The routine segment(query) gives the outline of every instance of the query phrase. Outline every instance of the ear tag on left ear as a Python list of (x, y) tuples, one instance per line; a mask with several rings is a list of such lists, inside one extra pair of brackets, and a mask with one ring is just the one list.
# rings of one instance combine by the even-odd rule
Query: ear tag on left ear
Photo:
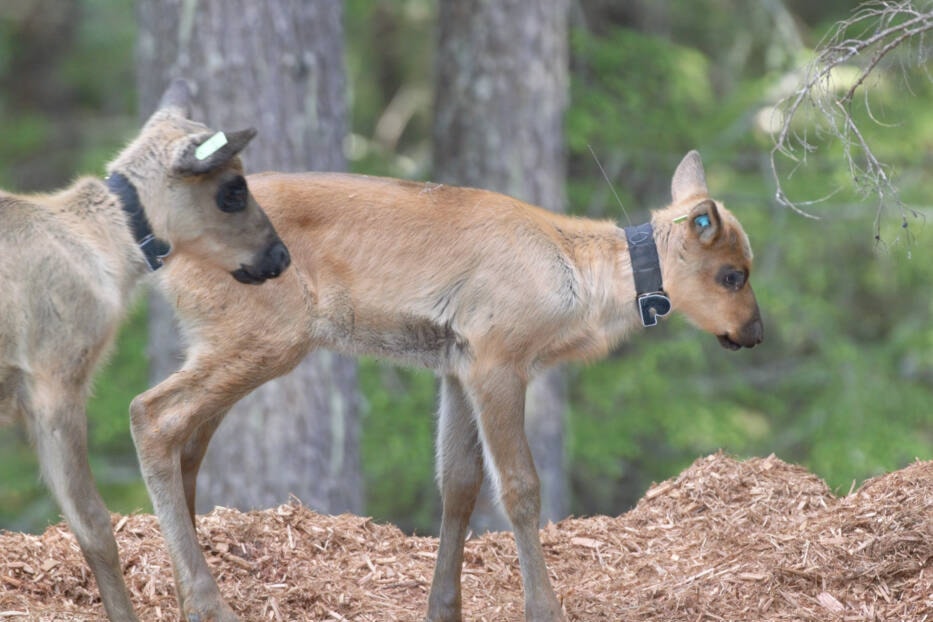
[(196, 160), (204, 160), (214, 154), (228, 142), (226, 135), (221, 131), (220, 130), (196, 148), (195, 154)]
[(709, 216), (705, 214), (701, 214), (694, 219), (695, 224), (699, 227), (704, 229), (710, 226), (710, 221)]

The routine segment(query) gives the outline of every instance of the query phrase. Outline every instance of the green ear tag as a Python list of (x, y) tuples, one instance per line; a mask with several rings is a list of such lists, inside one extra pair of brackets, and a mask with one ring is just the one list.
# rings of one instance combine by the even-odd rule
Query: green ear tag
[(214, 154), (228, 142), (227, 138), (223, 131), (219, 131), (197, 147), (195, 154), (196, 160), (204, 160)]
[(701, 228), (706, 228), (710, 226), (710, 220), (708, 215), (704, 214), (697, 216), (694, 220), (695, 224)]

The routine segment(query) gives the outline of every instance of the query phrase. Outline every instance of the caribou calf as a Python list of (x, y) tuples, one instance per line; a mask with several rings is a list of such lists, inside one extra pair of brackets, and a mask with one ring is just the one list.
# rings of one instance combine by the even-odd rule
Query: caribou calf
[(525, 388), (538, 369), (562, 360), (599, 358), (629, 333), (674, 309), (717, 338), (726, 348), (753, 347), (762, 340), (762, 320), (749, 281), (753, 253), (737, 219), (709, 195), (699, 154), (691, 151), (678, 166), (672, 181), (673, 203), (653, 213), (650, 224), (624, 229), (613, 223), (561, 216), (493, 192), (344, 174), (260, 174), (249, 177), (250, 188), (288, 244), (295, 265), (291, 271), (262, 287), (239, 292), (219, 285), (216, 267), (185, 258), (167, 267), (161, 280), (175, 304), (190, 346), (184, 368), (132, 401), (131, 422), (141, 466), (174, 564), (177, 592), (186, 622), (228, 622), (238, 619), (223, 601), (202, 554), (193, 524), (196, 474), (211, 435), (229, 408), (252, 389), (295, 366), (309, 350), (321, 347), (353, 354), (367, 353), (434, 369), (442, 380), (437, 451), (443, 510), (439, 550), (428, 606), (429, 621), (461, 620), (460, 578), (465, 534), (485, 467), (491, 472), (515, 533), (528, 620), (552, 622), (561, 619), (561, 607), (550, 584), (538, 533), (539, 483), (524, 432)]
[(289, 254), (269, 220), (249, 194), (238, 155), (255, 133), (255, 129), (219, 134), (187, 118), (188, 89), (180, 80), (166, 90), (160, 109), (151, 116), (138, 137), (123, 150), (109, 166), (106, 180), (87, 177), (54, 194), (18, 195), (0, 191), (0, 331), (0, 420), (23, 419), (35, 444), (44, 480), (52, 491), (95, 576), (107, 614), (113, 622), (137, 620), (124, 583), (109, 514), (93, 482), (87, 456), (85, 404), (94, 371), (108, 351), (138, 283), (151, 271), (184, 256), (229, 276), (211, 287), (249, 289), (234, 282), (259, 283), (279, 275), (290, 264)]

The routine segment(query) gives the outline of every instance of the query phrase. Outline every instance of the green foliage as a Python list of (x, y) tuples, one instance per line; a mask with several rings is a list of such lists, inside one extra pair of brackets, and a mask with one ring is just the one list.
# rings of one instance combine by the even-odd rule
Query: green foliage
[(370, 359), (361, 361), (359, 372), (360, 389), (366, 399), (362, 415), (363, 427), (362, 444), (363, 466), (368, 513), (395, 524), (408, 532), (432, 533), (439, 513), (437, 492), (433, 477), (433, 445), (435, 414), (435, 380), (433, 374), (423, 370), (402, 368)]
[(17, 153), (25, 151), (33, 151), (40, 148), (48, 138), (50, 127), (46, 119), (39, 115), (24, 113), (17, 118), (15, 130), (4, 134), (4, 139), (1, 145), (0, 157), (11, 157)]
[[(60, 70), (65, 82), (76, 91), (83, 110), (90, 114), (124, 115), (134, 110), (136, 104), (135, 75), (132, 59), (132, 50), (135, 43), (136, 30), (131, 7), (115, 10), (112, 0), (83, 0), (81, 20), (78, 25), (75, 48), (71, 54), (64, 58)], [(89, 71), (88, 59), (93, 59), (93, 71)]]
[(601, 39), (576, 30), (572, 39), (575, 57), (580, 66), (574, 74), (573, 104), (567, 116), (567, 140), (571, 150), (584, 151), (587, 144), (598, 137), (601, 143), (628, 151), (652, 144), (652, 151), (679, 150), (684, 142), (698, 142), (706, 128), (696, 122), (696, 116), (714, 102), (708, 75), (708, 59), (694, 49), (682, 47), (626, 29), (620, 29)]
[(16, 431), (5, 430), (0, 437), (0, 498), (0, 524), (3, 528), (19, 530), (32, 530), (39, 526), (44, 526), (57, 515), (57, 510), (53, 507), (47, 494), (38, 487), (38, 464), (31, 446), (24, 437), (24, 432), (18, 428)]
[[(568, 193), (571, 207), (589, 214), (599, 213), (597, 203), (605, 203), (605, 189), (589, 151), (590, 146), (606, 167), (611, 177), (644, 179), (650, 188), (654, 181), (651, 173), (666, 164), (658, 155), (685, 151), (704, 142), (704, 136), (711, 129), (695, 120), (701, 110), (710, 108), (713, 98), (708, 77), (708, 60), (695, 50), (681, 47), (627, 29), (619, 29), (600, 39), (579, 31), (573, 32), (572, 43), (576, 68), (572, 76), (571, 106), (566, 116), (566, 133), (573, 175), (568, 180)], [(646, 189), (624, 183), (618, 189), (624, 205), (637, 204), (636, 197)], [(606, 211), (613, 216), (620, 216), (615, 205)]]

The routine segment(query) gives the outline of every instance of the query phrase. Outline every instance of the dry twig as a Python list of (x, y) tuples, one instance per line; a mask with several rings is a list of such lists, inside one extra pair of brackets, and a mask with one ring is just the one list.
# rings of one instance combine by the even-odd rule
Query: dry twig
[[(772, 173), (777, 185), (776, 200), (805, 217), (816, 218), (814, 214), (802, 208), (803, 203), (791, 200), (784, 191), (776, 160), (777, 153), (787, 157), (798, 166), (806, 162), (807, 156), (817, 148), (809, 139), (807, 129), (795, 129), (794, 121), (805, 110), (815, 111), (818, 122), (815, 132), (828, 134), (842, 145), (846, 163), (856, 187), (865, 195), (874, 194), (878, 200), (874, 226), (876, 239), (880, 239), (881, 217), (886, 207), (893, 204), (901, 210), (902, 226), (907, 227), (907, 215), (918, 216), (900, 201), (890, 167), (880, 160), (852, 114), (852, 104), (858, 91), (862, 90), (867, 113), (873, 122), (883, 125), (872, 113), (866, 81), (896, 49), (907, 50), (900, 58), (905, 65), (915, 64), (927, 72), (927, 77), (933, 79), (927, 68), (932, 49), (925, 34), (933, 28), (933, 0), (907, 0), (899, 2), (885, 1), (863, 3), (850, 18), (839, 22), (829, 35), (817, 48), (818, 55), (806, 68), (802, 82), (795, 92), (780, 102), (777, 109), (781, 119), (770, 156)], [(842, 92), (834, 82), (834, 77), (844, 65), (861, 63), (852, 85)]]

